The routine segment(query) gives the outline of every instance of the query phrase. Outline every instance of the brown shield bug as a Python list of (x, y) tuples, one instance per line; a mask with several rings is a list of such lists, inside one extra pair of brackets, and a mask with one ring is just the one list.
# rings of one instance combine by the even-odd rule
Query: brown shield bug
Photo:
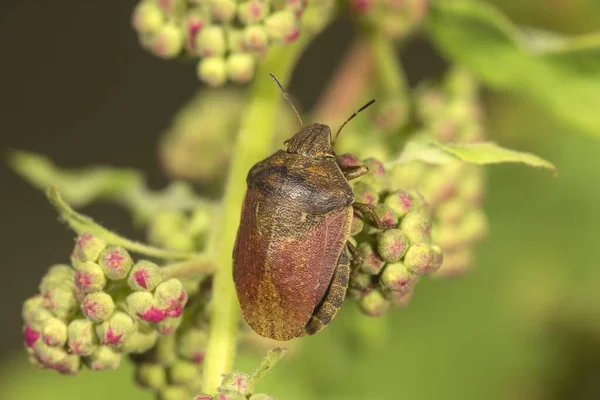
[(375, 102), (375, 98), (364, 105), (342, 124), (333, 138), (329, 126), (316, 123), (304, 126), (288, 95), (273, 75), (270, 75), (300, 119), (301, 129), (286, 142), (287, 150), (280, 150), (253, 166), (247, 177), (247, 188), (233, 255), (233, 276), (238, 297), (245, 320), (260, 335), (282, 341), (317, 332), (325, 327), (333, 318), (344, 301), (349, 280), (351, 258), (356, 254), (354, 247), (348, 242), (354, 210), (369, 214), (378, 227), (373, 209), (369, 205), (356, 203), (353, 190), (347, 181), (366, 174), (367, 168), (359, 166), (343, 170), (338, 166), (333, 146), (342, 128), (360, 112)]

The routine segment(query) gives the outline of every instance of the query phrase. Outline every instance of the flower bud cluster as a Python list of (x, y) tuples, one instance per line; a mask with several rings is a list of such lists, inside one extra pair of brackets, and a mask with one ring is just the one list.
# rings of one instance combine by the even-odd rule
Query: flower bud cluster
[(377, 29), (391, 39), (401, 39), (421, 25), (427, 14), (429, 9), (430, 0), (348, 0), (349, 6), (352, 13), (357, 17), (360, 22), (365, 23)]
[(224, 375), (221, 385), (218, 389), (218, 393), (214, 396), (204, 394), (200, 393), (194, 397), (194, 400), (276, 400), (275, 398), (267, 395), (266, 394), (254, 393), (254, 382), (249, 374), (238, 372), (232, 372), (232, 373)]
[[(351, 274), (348, 294), (358, 300), (362, 311), (369, 316), (380, 316), (391, 306), (405, 306), (411, 298), (415, 286), (421, 276), (431, 274), (438, 270), (443, 260), (441, 248), (432, 240), (431, 233), (432, 226), (429, 206), (419, 192), (400, 189), (395, 183), (380, 161), (374, 159), (358, 160), (354, 155), (346, 154), (338, 157), (338, 163), (342, 168), (352, 166), (366, 166), (369, 170), (368, 174), (352, 182), (356, 202), (370, 205), (374, 208), (375, 216), (355, 214), (351, 230), (351, 242), (357, 246), (357, 261)], [(372, 217), (376, 217), (382, 229), (377, 229)]]
[[(432, 237), (444, 250), (444, 263), (436, 275), (441, 276), (452, 276), (463, 273), (471, 267), (474, 261), (474, 245), (486, 236), (488, 228), (487, 218), (482, 207), (485, 175), (482, 167), (457, 161), (436, 166), (419, 161), (396, 165), (392, 171), (395, 184), (406, 189), (419, 191), (431, 205), (433, 218)], [(477, 95), (476, 84), (469, 74), (461, 70), (454, 70), (449, 74), (441, 88), (423, 88), (419, 91), (417, 101), (417, 111), (424, 130), (440, 142), (453, 143), (472, 143), (484, 139), (484, 130), (481, 118), (481, 109)]]
[(85, 232), (79, 236), (71, 256), (71, 265), (54, 265), (43, 277), (39, 286), (40, 294), (26, 300), (23, 307), (24, 331), (24, 341), (31, 361), (43, 368), (54, 369), (64, 374), (76, 374), (84, 363), (92, 370), (116, 369), (119, 365), (123, 354), (144, 352), (153, 347), (160, 335), (171, 335), (181, 321), (182, 310), (187, 301), (187, 293), (178, 279), (164, 279), (161, 269), (154, 263), (144, 260), (135, 262), (123, 247), (107, 245), (101, 238)]
[(135, 8), (132, 18), (132, 23), (139, 36), (141, 44), (156, 56), (167, 59), (183, 56), (200, 59), (197, 68), (198, 77), (210, 86), (221, 86), (229, 80), (240, 83), (247, 82), (253, 77), (256, 64), (272, 45), (284, 45), (295, 41), (303, 28), (310, 32), (320, 29), (328, 19), (333, 4), (333, 0), (156, 0), (142, 0)]

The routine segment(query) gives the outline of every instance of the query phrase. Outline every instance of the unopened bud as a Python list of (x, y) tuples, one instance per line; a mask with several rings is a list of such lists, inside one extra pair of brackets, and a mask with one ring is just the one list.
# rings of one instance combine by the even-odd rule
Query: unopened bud
[(74, 280), (77, 287), (82, 293), (90, 293), (102, 290), (106, 284), (106, 278), (103, 270), (96, 262), (87, 261), (76, 266), (76, 272)]
[(400, 224), (400, 228), (409, 240), (411, 244), (422, 243), (420, 242), (431, 243), (431, 221), (428, 213), (420, 211), (413, 211), (405, 215)]
[(42, 294), (51, 289), (55, 286), (58, 285), (68, 284), (72, 282), (75, 273), (72, 268), (67, 265), (58, 264), (52, 266), (43, 277), (39, 285), (39, 289)]
[(183, 308), (187, 301), (187, 295), (181, 283), (178, 279), (172, 278), (158, 285), (154, 293), (154, 296), (156, 301), (156, 305), (159, 309), (164, 310), (168, 317), (178, 317), (181, 315)]
[(85, 356), (91, 355), (96, 350), (98, 342), (94, 329), (94, 326), (92, 322), (86, 319), (76, 319), (70, 323), (67, 330), (68, 336), (68, 346), (71, 352), (76, 355)]
[(103, 292), (97, 292), (86, 295), (81, 306), (82, 311), (88, 320), (98, 323), (106, 321), (113, 313), (115, 309), (115, 305), (111, 296)]
[(151, 349), (156, 344), (158, 337), (158, 333), (154, 330), (147, 328), (139, 327), (137, 331), (132, 334), (122, 345), (120, 349), (121, 352), (126, 354), (129, 353), (141, 354)]
[(216, 395), (215, 400), (245, 400), (248, 398), (242, 394), (237, 392), (227, 391), (221, 391)]
[(354, 184), (353, 190), (355, 194), (355, 201), (359, 203), (363, 203), (371, 205), (377, 204), (379, 200), (379, 196), (378, 191), (375, 187), (365, 182), (360, 181)]
[(132, 17), (132, 25), (136, 31), (142, 34), (151, 34), (158, 31), (164, 22), (164, 15), (159, 7), (149, 2), (140, 2), (134, 9)]
[(178, 26), (169, 23), (162, 26), (151, 41), (151, 51), (157, 56), (164, 59), (170, 59), (175, 57), (180, 53), (184, 43), (184, 34)]
[(101, 370), (112, 370), (117, 368), (120, 364), (122, 357), (120, 353), (108, 346), (100, 346), (88, 357), (87, 361), (89, 368), (96, 371)]
[(388, 299), (390, 300), (392, 307), (401, 308), (407, 306), (412, 298), (413, 292), (412, 288), (405, 291), (394, 292), (390, 292)]
[(42, 330), (42, 337), (45, 343), (50, 346), (57, 347), (63, 347), (67, 340), (67, 327), (64, 322), (57, 318), (52, 318), (47, 320)]
[(245, 53), (235, 53), (228, 56), (226, 61), (228, 73), (230, 79), (235, 82), (241, 83), (248, 82), (254, 76), (255, 64), (254, 58), (251, 54)]
[(224, 376), (220, 387), (219, 388), (219, 392), (235, 392), (240, 393), (246, 396), (253, 392), (254, 388), (249, 375), (243, 373), (237, 372), (233, 372)]
[(217, 87), (223, 85), (227, 79), (227, 68), (224, 57), (215, 56), (213, 57), (205, 57), (198, 63), (197, 74), (200, 80), (213, 87)]
[(398, 223), (398, 218), (391, 208), (384, 204), (377, 204), (375, 207), (375, 213), (379, 223), (385, 227), (390, 228), (396, 226)]
[(169, 372), (169, 382), (173, 384), (185, 384), (195, 379), (200, 379), (200, 367), (192, 362), (184, 361), (178, 361), (170, 367)]
[(237, 3), (233, 0), (210, 0), (210, 10), (213, 20), (223, 22), (228, 22), (232, 20), (236, 13)]
[(401, 229), (389, 229), (383, 231), (377, 235), (377, 249), (378, 253), (383, 260), (389, 262), (395, 262), (400, 261), (406, 252), (410, 244), (408, 239)]
[(419, 280), (419, 276), (408, 271), (408, 270), (404, 264), (400, 262), (387, 264), (385, 267), (380, 278), (381, 285), (386, 289), (396, 292), (404, 292), (411, 289)]
[(439, 268), (439, 261), (435, 251), (430, 244), (424, 243), (418, 243), (411, 245), (406, 254), (404, 259), (404, 263), (407, 269), (413, 273), (421, 275), (433, 272)]
[(195, 39), (199, 31), (210, 22), (208, 18), (199, 12), (192, 11), (184, 17), (183, 27), (185, 35), (185, 45), (190, 54), (197, 54), (196, 44)]
[(22, 314), (21, 312), (22, 317), (25, 322), (29, 322), (31, 319), (34, 312), (39, 309), (43, 309), (43, 298), (41, 295), (37, 295), (27, 299), (23, 304), (22, 309)]
[(66, 319), (75, 310), (77, 302), (74, 293), (72, 282), (66, 283), (58, 284), (53, 286), (43, 294), (44, 298), (43, 304), (45, 308), (52, 312), (56, 317)]
[(155, 391), (161, 389), (167, 385), (167, 376), (165, 368), (163, 365), (157, 364), (142, 363), (136, 367), (136, 380), (139, 385), (149, 388)]
[(248, 25), (261, 21), (267, 14), (269, 10), (269, 5), (268, 1), (264, 0), (249, 0), (241, 3), (238, 7), (238, 16), (240, 20), (243, 24)]
[(350, 235), (352, 236), (356, 235), (362, 231), (364, 227), (364, 222), (360, 216), (359, 216), (355, 213), (354, 215), (353, 213), (353, 218), (351, 227), (351, 231)]
[(243, 30), (230, 27), (226, 32), (227, 47), (230, 53), (243, 52), (245, 49), (243, 34)]
[(206, 345), (208, 340), (208, 335), (205, 331), (198, 329), (185, 330), (179, 337), (177, 347), (179, 356), (189, 361), (200, 364), (204, 361)]
[(280, 11), (276, 11), (266, 18), (265, 25), (268, 34), (274, 41), (282, 43), (289, 43), (297, 39), (300, 32), (298, 27), (298, 23), (293, 11), (285, 10)]
[(268, 37), (267, 33), (265, 29), (262, 25), (249, 25), (244, 29), (243, 34), (243, 45), (245, 49), (262, 52), (267, 49), (268, 43)]
[(360, 266), (361, 271), (368, 274), (372, 275), (376, 275), (380, 272), (383, 267), (385, 263), (383, 259), (376, 252), (369, 243), (363, 242), (359, 244), (358, 251), (362, 262)]
[(166, 318), (161, 321), (157, 324), (157, 329), (159, 334), (164, 336), (171, 335), (178, 328), (182, 321), (182, 316), (178, 317), (172, 317)]
[(385, 199), (384, 203), (400, 218), (404, 217), (413, 207), (413, 200), (409, 192), (403, 190), (399, 190), (389, 194)]
[(163, 388), (159, 391), (157, 399), (160, 400), (189, 400), (190, 396), (186, 388), (178, 386), (168, 386)]
[(363, 297), (359, 300), (359, 304), (361, 309), (366, 315), (371, 316), (379, 316), (383, 314), (390, 306), (390, 302), (384, 297), (380, 291), (374, 290), (369, 293)]
[(199, 394), (195, 396), (193, 400), (214, 400), (213, 396), (202, 393), (199, 393)]
[(163, 280), (162, 272), (159, 266), (147, 260), (140, 260), (131, 269), (128, 279), (128, 284), (131, 289), (135, 291), (153, 291)]
[(96, 331), (102, 345), (107, 345), (118, 348), (135, 332), (136, 328), (134, 320), (127, 314), (117, 310), (108, 320), (100, 324), (96, 327)]
[(98, 262), (108, 279), (117, 280), (126, 278), (133, 264), (132, 258), (126, 250), (119, 246), (108, 246), (101, 254)]
[(101, 253), (107, 245), (105, 241), (101, 238), (93, 235), (90, 233), (83, 233), (76, 239), (76, 243), (73, 251), (71, 255), (71, 261), (74, 267), (78, 264), (87, 261), (97, 261)]
[(195, 38), (196, 53), (202, 57), (212, 57), (224, 55), (226, 50), (226, 43), (225, 32), (222, 27), (215, 25), (205, 27), (199, 31)]

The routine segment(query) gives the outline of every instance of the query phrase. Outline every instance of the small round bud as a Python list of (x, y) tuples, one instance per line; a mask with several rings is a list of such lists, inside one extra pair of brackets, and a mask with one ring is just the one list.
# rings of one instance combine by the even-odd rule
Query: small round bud
[(160, 400), (189, 400), (190, 395), (186, 389), (182, 387), (176, 386), (168, 386), (163, 388), (159, 391), (157, 399)]
[(226, 61), (227, 65), (228, 76), (232, 81), (240, 83), (248, 82), (254, 76), (255, 64), (254, 58), (251, 54), (243, 53), (235, 53), (228, 56)]
[(185, 384), (195, 379), (199, 379), (200, 374), (200, 370), (199, 366), (194, 363), (186, 361), (178, 361), (170, 367), (169, 372), (169, 382), (173, 384)]
[(68, 283), (64, 283), (55, 285), (44, 293), (44, 299), (43, 303), (44, 307), (57, 317), (59, 318), (66, 319), (75, 309), (77, 302), (74, 293), (72, 282)]
[(411, 289), (419, 280), (419, 276), (408, 271), (405, 265), (400, 262), (387, 264), (382, 273), (380, 280), (382, 286), (386, 289), (396, 292), (404, 292)]
[(175, 57), (180, 53), (184, 43), (184, 33), (178, 26), (169, 23), (162, 26), (150, 42), (150, 46), (152, 53), (161, 58), (166, 59), (170, 59)]
[(153, 4), (148, 2), (140, 2), (134, 9), (132, 17), (132, 25), (136, 31), (142, 34), (151, 34), (157, 32), (164, 23), (164, 15), (161, 10)]
[(125, 249), (119, 246), (108, 246), (101, 254), (98, 263), (104, 272), (107, 278), (113, 280), (117, 280), (124, 279), (128, 274), (133, 264), (131, 257)]
[(57, 370), (59, 372), (64, 375), (76, 375), (79, 373), (81, 366), (81, 360), (79, 356), (73, 355), (66, 355), (60, 362), (55, 365), (53, 369)]
[(377, 204), (375, 207), (375, 213), (378, 219), (379, 223), (386, 227), (390, 228), (396, 226), (398, 223), (398, 218), (392, 210), (391, 208), (384, 204)]
[(382, 232), (377, 235), (377, 247), (378, 253), (384, 261), (391, 262), (395, 262), (400, 261), (406, 252), (410, 244), (403, 231), (396, 229), (389, 229)]
[(40, 294), (27, 299), (23, 304), (22, 309), (22, 314), (21, 312), (22, 317), (25, 322), (29, 322), (31, 319), (34, 312), (39, 309), (43, 309), (43, 298)]
[(421, 275), (433, 272), (440, 266), (437, 263), (437, 257), (431, 245), (426, 243), (418, 243), (411, 245), (406, 254), (404, 259), (404, 263), (406, 267), (410, 272)]
[(137, 366), (135, 375), (136, 381), (141, 386), (149, 388), (155, 391), (161, 389), (167, 385), (167, 375), (164, 366), (156, 364), (143, 363)]
[(382, 295), (380, 291), (374, 290), (364, 296), (359, 300), (359, 304), (361, 309), (366, 315), (371, 316), (379, 316), (383, 314), (390, 306), (390, 302)]
[(196, 44), (195, 39), (199, 31), (211, 21), (200, 12), (192, 11), (184, 17), (183, 27), (185, 34), (185, 45), (190, 54), (197, 54)]
[(162, 272), (159, 266), (147, 260), (140, 260), (131, 269), (128, 279), (128, 284), (131, 289), (135, 291), (153, 291), (163, 280)]
[(400, 228), (412, 244), (420, 243), (422, 242), (427, 243), (431, 242), (431, 224), (430, 217), (427, 213), (419, 211), (413, 211), (405, 215), (400, 224)]
[(98, 342), (94, 329), (93, 323), (91, 321), (84, 319), (76, 319), (71, 322), (67, 328), (68, 340), (68, 346), (71, 352), (76, 355), (85, 356), (91, 355), (96, 350)]
[(115, 305), (111, 296), (103, 292), (94, 292), (96, 293), (91, 293), (85, 296), (81, 306), (82, 311), (86, 318), (93, 322), (100, 323), (108, 320), (115, 310)]
[(370, 291), (373, 287), (373, 276), (367, 273), (362, 272), (356, 268), (352, 273), (350, 278), (349, 287), (357, 290), (357, 294), (361, 296), (365, 294)]
[(361, 258), (360, 270), (366, 273), (372, 275), (376, 275), (380, 272), (383, 267), (385, 263), (383, 259), (377, 254), (369, 243), (363, 242), (358, 245), (358, 252)]
[(243, 35), (243, 30), (229, 27), (226, 32), (227, 47), (230, 53), (234, 53), (241, 52), (245, 51), (245, 47)]
[(113, 370), (117, 368), (120, 364), (122, 357), (122, 355), (108, 346), (99, 346), (86, 360), (89, 366), (89, 368), (96, 371), (101, 370)]
[(399, 190), (389, 194), (385, 199), (384, 203), (400, 218), (404, 217), (411, 210), (413, 206), (413, 200), (409, 192), (403, 190)]
[(360, 181), (354, 184), (353, 190), (355, 195), (355, 201), (359, 203), (363, 203), (371, 205), (375, 205), (379, 202), (379, 197), (378, 190), (373, 186), (364, 182)]
[(350, 235), (354, 236), (358, 234), (362, 231), (364, 227), (364, 223), (361, 217), (359, 216), (355, 213), (353, 216)]
[(156, 344), (158, 337), (158, 333), (155, 331), (147, 328), (142, 330), (142, 326), (137, 331), (132, 334), (122, 345), (120, 349), (121, 352), (126, 354), (130, 353), (139, 354), (143, 353), (151, 349)]
[(165, 312), (167, 317), (179, 317), (183, 311), (183, 307), (187, 301), (187, 295), (181, 283), (178, 279), (172, 278), (158, 285), (154, 293), (156, 304), (156, 306)]
[(268, 46), (268, 37), (267, 33), (265, 29), (262, 25), (249, 25), (244, 29), (242, 38), (243, 42), (244, 49), (252, 50), (261, 52), (266, 50)]
[(232, 20), (236, 13), (237, 3), (233, 0), (210, 0), (210, 12), (213, 20), (223, 22), (228, 22)]
[(374, 158), (368, 158), (363, 161), (363, 165), (367, 167), (368, 172), (364, 178), (363, 181), (370, 183), (374, 186), (379, 187), (385, 186), (385, 170), (384, 166), (382, 162)]
[(106, 280), (103, 269), (95, 262), (87, 261), (77, 266), (74, 280), (77, 287), (82, 293), (90, 293), (102, 290), (106, 284)]
[(71, 261), (73, 266), (77, 266), (77, 264), (87, 261), (97, 261), (101, 253), (107, 245), (105, 241), (101, 238), (93, 235), (90, 233), (83, 233), (76, 239), (76, 243), (73, 251), (71, 255)]
[(239, 4), (238, 9), (238, 17), (243, 24), (248, 25), (256, 23), (264, 19), (264, 17), (268, 14), (269, 10), (269, 5), (268, 1), (264, 0), (248, 0), (250, 1), (245, 1)]
[(28, 347), (33, 347), (36, 342), (40, 337), (41, 336), (40, 332), (34, 329), (30, 326), (26, 324), (23, 328), (23, 336), (25, 344)]
[(412, 288), (405, 291), (394, 292), (390, 292), (388, 299), (390, 300), (392, 307), (401, 308), (407, 306), (412, 298), (413, 292)]
[(166, 318), (161, 321), (157, 324), (157, 329), (159, 334), (164, 336), (171, 335), (178, 328), (182, 321), (182, 316), (178, 317), (171, 318), (173, 317)]
[(254, 388), (251, 379), (250, 381), (250, 376), (244, 373), (236, 372), (232, 372), (224, 376), (220, 387), (219, 388), (219, 392), (236, 392), (246, 396), (253, 392)]
[(201, 364), (204, 361), (206, 345), (209, 337), (205, 331), (198, 329), (190, 329), (183, 332), (178, 339), (177, 347), (179, 356), (184, 359), (191, 361), (197, 364)]
[(195, 38), (196, 53), (202, 57), (212, 57), (224, 55), (226, 50), (226, 43), (225, 32), (222, 27), (214, 25), (207, 26), (198, 32)]
[(30, 312), (28, 318), (25, 322), (33, 329), (36, 331), (41, 331), (48, 320), (49, 320), (55, 316), (48, 310), (42, 307), (43, 308), (38, 308)]
[(39, 285), (39, 291), (43, 294), (57, 285), (69, 284), (73, 279), (75, 273), (72, 268), (66, 265), (58, 264), (52, 266), (43, 277)]
[(134, 292), (127, 296), (126, 302), (129, 313), (136, 316), (143, 321), (153, 323), (158, 323), (167, 317), (166, 312), (155, 306), (156, 303), (153, 295), (148, 292)]
[(42, 337), (45, 343), (50, 346), (56, 347), (60, 347), (64, 346), (67, 340), (67, 327), (64, 322), (57, 318), (51, 318), (47, 320), (42, 330)]
[(298, 27), (298, 23), (293, 11), (284, 10), (280, 11), (276, 11), (266, 18), (265, 25), (269, 37), (275, 41), (281, 43), (288, 43), (292, 42), (298, 38), (300, 32)]
[(209, 85), (209, 86), (216, 87), (223, 85), (227, 79), (227, 68), (224, 57), (216, 56), (214, 57), (206, 57), (201, 60), (198, 65), (197, 72), (198, 78)]
[(134, 320), (127, 314), (117, 310), (108, 320), (98, 325), (96, 329), (97, 334), (102, 345), (107, 345), (118, 348), (136, 331), (136, 326)]

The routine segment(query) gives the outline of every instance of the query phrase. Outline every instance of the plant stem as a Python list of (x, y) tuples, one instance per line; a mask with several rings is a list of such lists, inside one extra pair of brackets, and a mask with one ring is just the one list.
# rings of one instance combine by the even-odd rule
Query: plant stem
[(179, 263), (166, 265), (161, 268), (164, 279), (175, 278), (194, 277), (199, 275), (213, 273), (215, 270), (215, 262), (213, 257), (207, 256), (205, 255)]
[(203, 392), (214, 395), (220, 385), (223, 374), (231, 371), (235, 351), (237, 326), (239, 315), (239, 308), (232, 278), (232, 253), (240, 217), (242, 204), (245, 192), (245, 181), (248, 171), (254, 164), (267, 155), (271, 149), (276, 112), (281, 100), (281, 94), (268, 75), (272, 72), (285, 87), (288, 81), (297, 58), (304, 47), (307, 38), (303, 35), (294, 43), (281, 48), (272, 49), (269, 54), (261, 63), (250, 91), (250, 98), (243, 115), (226, 187), (221, 214), (219, 230), (215, 234), (216, 260), (219, 267), (215, 274), (213, 284), (213, 296), (210, 326), (203, 376)]

